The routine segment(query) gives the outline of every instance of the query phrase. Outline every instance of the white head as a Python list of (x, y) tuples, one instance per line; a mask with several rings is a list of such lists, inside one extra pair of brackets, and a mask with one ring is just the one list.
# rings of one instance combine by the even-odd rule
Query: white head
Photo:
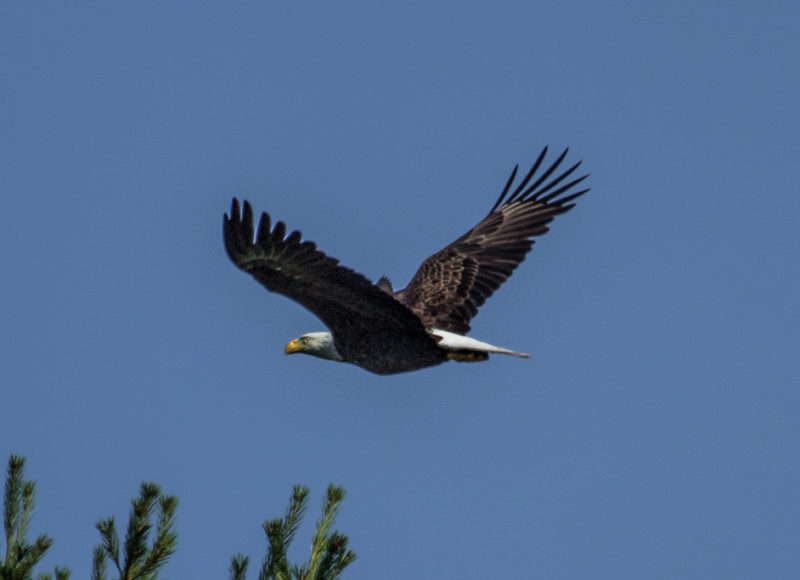
[(311, 332), (304, 334), (288, 343), (285, 348), (285, 354), (303, 353), (334, 361), (340, 362), (344, 360), (335, 348), (332, 335), (328, 332)]

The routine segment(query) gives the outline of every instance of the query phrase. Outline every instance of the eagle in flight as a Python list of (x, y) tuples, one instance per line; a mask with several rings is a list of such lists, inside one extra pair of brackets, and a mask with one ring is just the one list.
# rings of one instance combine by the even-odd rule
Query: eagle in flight
[(567, 154), (567, 149), (546, 169), (537, 175), (547, 154), (546, 146), (528, 172), (509, 195), (518, 170), (516, 165), (499, 197), (487, 215), (475, 226), (455, 241), (426, 259), (404, 289), (395, 292), (386, 276), (374, 283), (320, 251), (297, 230), (286, 235), (286, 225), (279, 220), (272, 227), (270, 216), (263, 212), (256, 231), (252, 206), (244, 200), (242, 212), (238, 200), (233, 198), (230, 216), (224, 215), (223, 231), (226, 253), (237, 267), (250, 274), (270, 291), (279, 293), (301, 304), (320, 318), (330, 331), (305, 333), (285, 346), (285, 354), (304, 353), (339, 362), (349, 362), (377, 374), (391, 374), (416, 370), (451, 360), (466, 362), (487, 360), (491, 352), (526, 358), (530, 355), (498, 347), (466, 336), (471, 320), (488, 297), (510, 276), (532, 247), (535, 238), (546, 233), (553, 218), (572, 209), (575, 200), (590, 189), (574, 190), (588, 175), (572, 177), (581, 161), (558, 173), (558, 169)]

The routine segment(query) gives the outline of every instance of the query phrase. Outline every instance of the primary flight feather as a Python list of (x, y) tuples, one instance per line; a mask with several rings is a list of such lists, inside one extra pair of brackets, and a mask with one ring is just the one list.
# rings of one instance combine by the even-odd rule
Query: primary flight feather
[(546, 146), (513, 192), (509, 193), (518, 171), (515, 167), (494, 206), (478, 224), (448, 246), (427, 258), (404, 289), (394, 292), (387, 278), (382, 278), (375, 284), (317, 249), (313, 242), (303, 241), (300, 232), (295, 230), (287, 236), (285, 223), (278, 221), (273, 227), (268, 213), (262, 213), (256, 232), (252, 208), (246, 200), (241, 209), (237, 199), (233, 198), (230, 216), (224, 215), (223, 229), (226, 251), (236, 266), (249, 273), (268, 289), (297, 301), (319, 317), (331, 332), (307, 333), (291, 341), (284, 350), (288, 354), (299, 352), (341, 362), (349, 362), (380, 375), (405, 372), (439, 364), (448, 360), (467, 361), (487, 360), (489, 353), (528, 356), (465, 336), (478, 309), (512, 273), (530, 250), (536, 237), (546, 233), (554, 217), (571, 209), (576, 199), (589, 189), (573, 190), (588, 176), (572, 177), (580, 161), (554, 176), (567, 154), (567, 149), (545, 170), (538, 174), (547, 152)]

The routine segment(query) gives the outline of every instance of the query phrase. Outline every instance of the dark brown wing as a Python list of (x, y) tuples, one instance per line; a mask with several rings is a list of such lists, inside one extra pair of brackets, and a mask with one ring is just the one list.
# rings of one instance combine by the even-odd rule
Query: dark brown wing
[(497, 201), (485, 218), (473, 228), (454, 242), (424, 261), (406, 288), (396, 293), (396, 297), (419, 315), (425, 325), (464, 334), (470, 330), (469, 322), (477, 314), (477, 310), (512, 273), (524, 259), (534, 242), (531, 238), (546, 233), (554, 217), (571, 209), (576, 198), (589, 190), (585, 189), (571, 193), (567, 193), (589, 175), (583, 176), (561, 185), (579, 166), (578, 162), (556, 177), (550, 179), (569, 151), (564, 151), (555, 162), (531, 183), (547, 152), (546, 146), (530, 170), (510, 196), (506, 197), (517, 173), (518, 165), (513, 171)]
[(301, 240), (301, 233), (295, 230), (286, 236), (286, 225), (279, 220), (271, 230), (269, 214), (262, 213), (255, 239), (253, 213), (250, 203), (244, 201), (244, 210), (241, 216), (238, 199), (233, 198), (230, 217), (225, 214), (223, 226), (224, 241), (227, 253), (236, 266), (249, 273), (269, 290), (286, 296), (306, 307), (323, 321), (339, 341), (349, 333), (369, 332), (373, 333), (383, 330), (399, 330), (405, 332), (425, 334), (424, 328), (415, 314), (385, 291), (374, 285), (364, 276), (340, 265), (337, 260), (317, 250), (313, 242)]

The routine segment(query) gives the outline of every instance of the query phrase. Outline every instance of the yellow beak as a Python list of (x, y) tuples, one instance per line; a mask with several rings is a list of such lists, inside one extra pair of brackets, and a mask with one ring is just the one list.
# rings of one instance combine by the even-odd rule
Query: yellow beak
[(289, 342), (285, 347), (284, 351), (286, 355), (293, 354), (304, 350), (304, 346), (298, 338), (296, 338)]

